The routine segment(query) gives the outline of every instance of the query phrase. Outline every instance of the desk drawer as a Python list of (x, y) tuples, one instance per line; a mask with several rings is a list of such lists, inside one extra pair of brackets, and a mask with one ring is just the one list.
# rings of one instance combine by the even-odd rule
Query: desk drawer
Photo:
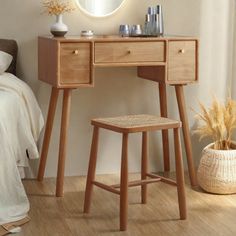
[(60, 70), (59, 68), (60, 73), (59, 84), (87, 84), (91, 83), (91, 50), (90, 43), (61, 43), (60, 46)]
[(168, 54), (168, 76), (167, 80), (176, 83), (182, 82), (180, 83), (189, 82), (193, 82), (197, 80), (197, 41), (192, 40), (194, 41), (170, 41), (169, 43)]
[(163, 41), (159, 42), (115, 42), (95, 43), (95, 63), (125, 63), (146, 62), (160, 62), (164, 61), (165, 57), (164, 42)]

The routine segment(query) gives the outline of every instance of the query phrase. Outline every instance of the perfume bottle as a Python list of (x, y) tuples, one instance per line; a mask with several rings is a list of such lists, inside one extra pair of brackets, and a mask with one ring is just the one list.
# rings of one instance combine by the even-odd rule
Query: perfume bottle
[(159, 33), (159, 15), (157, 14), (154, 15), (154, 20), (152, 30), (152, 35), (157, 37), (157, 36), (161, 35)]
[(149, 15), (153, 15), (154, 13), (154, 7), (148, 7), (148, 13)]
[(163, 13), (162, 6), (160, 5), (155, 6), (157, 7), (148, 7), (148, 14), (146, 15), (145, 26), (145, 33), (146, 35), (159, 36), (163, 36), (164, 34), (164, 28)]
[(154, 35), (155, 22), (153, 21), (155, 21), (154, 16), (156, 11), (155, 7), (148, 7), (148, 14), (150, 17), (150, 25), (149, 23), (150, 27), (150, 35)]
[(146, 14), (145, 17), (144, 31), (144, 35), (149, 36), (151, 35), (152, 31), (151, 14), (150, 16), (150, 14)]
[(159, 31), (158, 36), (163, 36), (164, 34), (164, 28), (163, 13), (162, 7), (161, 5), (157, 5), (156, 10), (157, 14), (156, 14), (157, 16), (155, 17), (158, 17)]

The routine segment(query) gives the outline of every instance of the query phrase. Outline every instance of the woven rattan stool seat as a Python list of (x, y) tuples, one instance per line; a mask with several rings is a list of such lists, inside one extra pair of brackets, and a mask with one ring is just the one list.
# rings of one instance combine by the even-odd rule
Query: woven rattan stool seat
[(181, 122), (179, 121), (157, 116), (144, 114), (140, 114), (142, 115), (132, 115), (115, 117), (107, 118), (101, 118), (93, 119), (91, 123), (93, 125), (95, 125), (99, 127), (123, 133), (130, 133), (148, 131), (155, 130), (170, 129), (177, 128), (181, 127)]

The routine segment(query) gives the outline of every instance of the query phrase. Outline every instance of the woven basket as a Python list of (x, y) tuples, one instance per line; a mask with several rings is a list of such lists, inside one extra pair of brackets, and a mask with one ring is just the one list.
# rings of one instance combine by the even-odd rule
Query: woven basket
[(214, 144), (210, 144), (205, 147), (202, 153), (202, 156), (199, 167), (197, 172), (199, 185), (206, 191), (211, 193), (222, 194), (229, 194), (236, 193), (236, 149), (228, 150), (216, 150), (212, 149), (213, 145)]

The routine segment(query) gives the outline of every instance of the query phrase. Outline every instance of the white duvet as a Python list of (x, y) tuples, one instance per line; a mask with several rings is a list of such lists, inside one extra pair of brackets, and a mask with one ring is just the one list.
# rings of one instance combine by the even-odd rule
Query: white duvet
[(20, 176), (17, 166), (26, 167), (28, 166), (28, 159), (26, 153), (27, 149), (30, 158), (38, 158), (39, 155), (36, 144), (41, 130), (43, 126), (43, 118), (39, 106), (31, 89), (22, 81), (10, 73), (5, 73), (0, 76), (0, 225), (6, 223), (19, 220), (27, 216), (29, 209), (29, 204)]

